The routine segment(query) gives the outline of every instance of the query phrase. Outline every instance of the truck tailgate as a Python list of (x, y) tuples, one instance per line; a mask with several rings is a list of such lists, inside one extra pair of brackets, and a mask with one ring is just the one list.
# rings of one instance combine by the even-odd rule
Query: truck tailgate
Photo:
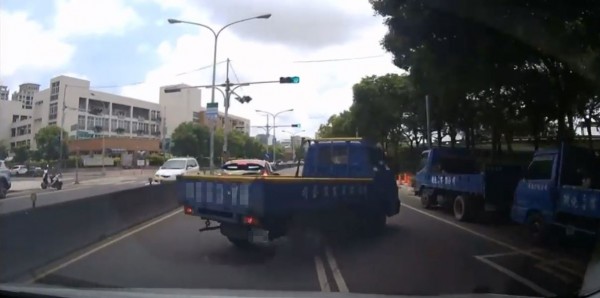
[(352, 203), (370, 199), (379, 199), (374, 195), (368, 195), (379, 193), (370, 178), (353, 178), (345, 179), (286, 177), (234, 177), (212, 176), (184, 176), (179, 179), (180, 195), (180, 201), (193, 209), (193, 214), (205, 218), (228, 222), (240, 222), (242, 215), (266, 216), (284, 216), (294, 211), (298, 211), (322, 208), (339, 203)]

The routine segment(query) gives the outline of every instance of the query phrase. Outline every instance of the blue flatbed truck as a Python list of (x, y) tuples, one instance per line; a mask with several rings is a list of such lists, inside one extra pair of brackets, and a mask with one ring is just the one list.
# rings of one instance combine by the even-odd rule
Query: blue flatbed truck
[(569, 234), (580, 232), (596, 236), (600, 222), (600, 162), (598, 156), (591, 150), (562, 144), (559, 148), (539, 150), (534, 153), (532, 161), (525, 170), (519, 166), (489, 165), (481, 172), (467, 151), (445, 148), (435, 148), (423, 152), (422, 169), (415, 175), (415, 191), (421, 198), (422, 207), (429, 208), (439, 204), (452, 210), (457, 220), (472, 220), (483, 211), (498, 211), (510, 217), (513, 221), (527, 226), (533, 241), (539, 242), (548, 237), (551, 231), (559, 229)]
[(422, 152), (421, 169), (416, 173), (414, 186), (416, 195), (420, 196), (422, 206), (427, 209), (439, 206), (452, 211), (456, 219), (460, 221), (471, 221), (483, 211), (491, 211), (508, 215), (511, 207), (513, 193), (523, 171), (519, 166), (496, 165), (487, 166), (482, 170), (466, 149), (433, 148)]
[[(385, 163), (385, 157), (382, 150), (360, 139), (323, 139), (319, 140), (302, 140), (307, 146), (301, 177), (298, 166), (295, 176), (178, 176), (179, 196), (185, 214), (199, 217), (205, 221), (205, 227), (201, 231), (217, 229), (236, 246), (243, 247), (255, 242), (266, 242), (288, 235), (307, 235), (316, 230), (326, 230), (337, 225), (356, 223), (365, 231), (372, 233), (379, 232), (386, 226), (386, 218), (399, 213), (400, 203), (394, 174)], [(213, 226), (212, 221), (219, 224)]]
[(559, 148), (538, 150), (535, 154), (523, 178), (518, 184), (515, 191), (511, 214), (511, 218), (515, 222), (526, 225), (533, 239), (538, 242), (548, 238), (555, 230), (564, 231), (567, 235), (580, 234), (594, 236), (598, 235), (600, 223), (600, 158), (591, 150), (562, 144)]

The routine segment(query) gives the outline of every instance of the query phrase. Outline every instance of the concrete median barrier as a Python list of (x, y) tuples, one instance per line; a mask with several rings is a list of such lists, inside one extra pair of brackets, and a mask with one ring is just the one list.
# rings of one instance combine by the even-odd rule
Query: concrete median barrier
[(0, 216), (0, 282), (11, 281), (28, 275), (34, 277), (33, 271), (38, 268), (114, 234), (170, 211), (178, 207), (176, 183), (159, 185), (147, 186), (97, 196), (82, 200), (77, 200), (8, 214)]

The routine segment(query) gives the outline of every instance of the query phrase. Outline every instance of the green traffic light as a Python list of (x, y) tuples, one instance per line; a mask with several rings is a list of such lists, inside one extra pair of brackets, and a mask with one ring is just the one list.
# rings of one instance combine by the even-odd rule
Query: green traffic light
[(292, 83), (296, 84), (299, 83), (300, 79), (298, 76), (293, 76), (295, 77), (280, 77), (279, 82), (282, 83)]

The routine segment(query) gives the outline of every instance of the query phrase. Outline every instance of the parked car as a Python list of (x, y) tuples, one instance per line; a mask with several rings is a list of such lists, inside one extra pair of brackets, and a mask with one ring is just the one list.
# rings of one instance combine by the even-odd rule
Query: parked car
[(16, 176), (23, 175), (27, 174), (28, 170), (28, 168), (24, 165), (15, 165), (10, 169), (11, 175)]
[(240, 159), (238, 160), (233, 160), (229, 161), (222, 166), (220, 175), (258, 175), (269, 176), (280, 175), (277, 173), (275, 173), (269, 162), (265, 160), (251, 159)]
[(199, 165), (195, 158), (184, 157), (186, 158), (173, 158), (168, 160), (161, 166), (152, 179), (152, 182), (160, 183), (164, 181), (175, 181), (177, 176), (185, 174), (198, 174), (200, 170)]
[(8, 191), (11, 187), (11, 174), (10, 170), (6, 167), (5, 162), (4, 160), (0, 160), (0, 199), (6, 198)]
[(42, 177), (43, 175), (44, 170), (40, 167), (29, 167), (28, 172), (32, 177)]

